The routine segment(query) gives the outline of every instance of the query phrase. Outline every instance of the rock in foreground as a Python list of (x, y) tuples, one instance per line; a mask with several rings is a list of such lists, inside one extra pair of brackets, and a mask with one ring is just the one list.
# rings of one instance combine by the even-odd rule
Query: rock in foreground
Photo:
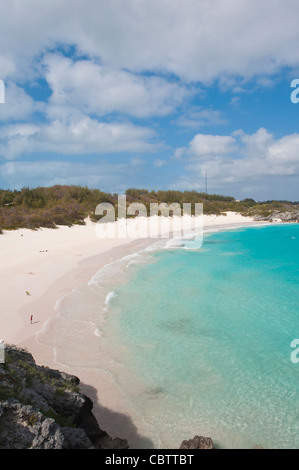
[(89, 398), (79, 392), (78, 386), (80, 381), (77, 377), (45, 367), (37, 366), (31, 354), (23, 349), (6, 345), (5, 352), (5, 363), (0, 364), (0, 449), (102, 449), (128, 449), (127, 441), (122, 439), (112, 439), (105, 431), (101, 430), (92, 412), (93, 404)]
[(211, 438), (196, 435), (193, 439), (183, 441), (180, 447), (180, 449), (213, 449), (213, 442)]

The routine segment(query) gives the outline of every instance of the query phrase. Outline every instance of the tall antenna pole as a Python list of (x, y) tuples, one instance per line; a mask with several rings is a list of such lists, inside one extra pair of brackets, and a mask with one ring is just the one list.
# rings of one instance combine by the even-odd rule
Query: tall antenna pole
[(208, 190), (207, 187), (207, 168), (205, 171), (205, 192), (207, 195)]

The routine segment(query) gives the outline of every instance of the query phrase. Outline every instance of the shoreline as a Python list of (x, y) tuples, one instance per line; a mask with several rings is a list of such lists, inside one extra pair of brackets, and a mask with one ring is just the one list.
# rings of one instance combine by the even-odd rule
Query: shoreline
[[(96, 377), (93, 370), (85, 370), (81, 367), (57, 366), (52, 350), (38, 342), (36, 338), (48, 321), (57, 315), (55, 307), (58, 300), (80, 286), (86, 284), (103, 267), (154, 244), (161, 239), (154, 239), (150, 238), (133, 240), (101, 240), (102, 244), (99, 250), (99, 243), (94, 234), (94, 224), (90, 223), (85, 226), (58, 229), (49, 233), (50, 235), (61, 232), (57, 239), (57, 243), (62, 243), (63, 237), (65, 243), (70, 242), (64, 235), (78, 236), (88, 232), (88, 237), (80, 239), (79, 243), (69, 243), (68, 249), (64, 244), (64, 249), (57, 250), (52, 258), (52, 264), (43, 271), (42, 267), (44, 263), (34, 258), (30, 263), (30, 256), (21, 262), (22, 268), (18, 273), (19, 286), (15, 286), (19, 296), (14, 304), (19, 304), (10, 325), (6, 325), (9, 332), (8, 340), (1, 327), (1, 339), (8, 343), (12, 343), (25, 348), (32, 354), (38, 364), (62, 370), (78, 376), (81, 382), (81, 390), (92, 399), (94, 406), (94, 413), (102, 428), (112, 437), (126, 438), (132, 448), (138, 448), (151, 447), (151, 443), (145, 438), (140, 435), (132, 417), (134, 412), (129, 403), (120, 401), (120, 395), (113, 378), (107, 371), (100, 371)], [(205, 216), (204, 225), (204, 233), (252, 226), (269, 225), (243, 217)], [(24, 291), (20, 293), (20, 283), (25, 290), (24, 278), (31, 280), (30, 296), (26, 296)], [(38, 237), (41, 241), (41, 237), (51, 229), (45, 229), (38, 232), (40, 236), (35, 238), (34, 249)], [(0, 278), (1, 282), (9, 283), (9, 278), (1, 271)], [(17, 235), (23, 235), (23, 242), (28, 234), (24, 228), (20, 230)], [(47, 249), (41, 253), (49, 259), (51, 250)], [(33, 325), (29, 323), (29, 313), (33, 311)], [(15, 328), (16, 321), (22, 322), (22, 328)], [(44, 275), (42, 281), (35, 276), (39, 273)], [(19, 239), (15, 234), (11, 247)], [(90, 243), (91, 229), (95, 240)], [(61, 275), (57, 279), (57, 264)], [(85, 244), (88, 240), (91, 246), (87, 248)], [(32, 295), (39, 287), (38, 295)], [(62, 255), (60, 251), (64, 251), (64, 258), (59, 259)], [(175, 238), (174, 232), (171, 238)]]

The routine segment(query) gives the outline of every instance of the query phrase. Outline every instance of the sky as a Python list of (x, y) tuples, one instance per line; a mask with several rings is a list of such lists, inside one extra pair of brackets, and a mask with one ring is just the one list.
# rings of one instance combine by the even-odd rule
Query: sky
[(296, 92), (299, 75), (299, 0), (42, 0), (0, 0), (0, 79), (4, 85), (5, 97), (0, 104), (0, 189), (15, 189), (62, 184), (87, 186), (111, 193), (123, 193), (128, 188), (205, 191), (205, 173), (207, 177), (209, 193), (233, 196), (237, 199), (251, 198), (261, 201), (273, 199), (299, 201), (299, 108)]

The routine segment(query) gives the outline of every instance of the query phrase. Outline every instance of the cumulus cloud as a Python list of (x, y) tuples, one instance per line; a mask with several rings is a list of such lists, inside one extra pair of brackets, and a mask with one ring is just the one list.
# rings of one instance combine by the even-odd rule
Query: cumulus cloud
[(151, 129), (145, 127), (133, 125), (132, 123), (113, 123), (99, 122), (86, 116), (80, 116), (80, 118), (73, 119), (69, 122), (57, 120), (53, 121), (48, 124), (41, 124), (37, 125), (27, 124), (13, 124), (2, 127), (0, 131), (0, 155), (7, 159), (13, 159), (24, 154), (40, 152), (54, 152), (60, 154), (82, 155), (92, 153), (131, 152), (146, 152), (153, 151), (157, 145), (151, 142), (155, 134)]
[(28, 119), (31, 119), (32, 115), (37, 111), (44, 112), (45, 108), (45, 103), (39, 102), (34, 101), (32, 97), (28, 95), (24, 89), (18, 86), (12, 81), (5, 82), (5, 101), (4, 105), (0, 109), (0, 122), (17, 121)]
[(189, 185), (208, 171), (209, 177), (216, 187), (222, 186), (226, 183), (245, 181), (249, 178), (253, 180), (261, 177), (278, 176), (295, 176), (299, 174), (299, 134), (296, 133), (277, 139), (263, 127), (252, 134), (247, 134), (239, 130), (228, 136), (197, 134), (184, 150), (187, 172), (181, 179), (181, 183), (189, 181)]
[(298, 65), (298, 56), (296, 48), (291, 46), (298, 43), (299, 35), (296, 18), (298, 17), (299, 7), (297, 0), (274, 1), (270, 0), (243, 0), (231, 0), (227, 3), (220, 0), (145, 0), (138, 2), (134, 0), (99, 1), (89, 0), (84, 1), (73, 0), (71, 7), (68, 0), (45, 0), (41, 9), (39, 0), (29, 0), (22, 2), (3, 0), (1, 4), (0, 30), (2, 59), (6, 64), (7, 74), (11, 73), (16, 64), (16, 58), (23, 63), (22, 70), (33, 71), (29, 63), (43, 51), (59, 42), (63, 44), (75, 44), (80, 52), (91, 57), (98, 57), (106, 64), (114, 68), (124, 68), (136, 72), (151, 70), (173, 73), (187, 81), (207, 81), (222, 77), (238, 76), (249, 77), (274, 73), (284, 66), (294, 67)]
[(179, 104), (190, 94), (189, 90), (179, 83), (173, 82), (160, 77), (140, 75), (102, 65), (92, 60), (73, 60), (58, 54), (52, 54), (44, 56), (43, 63), (45, 70), (45, 76), (53, 92), (50, 101), (49, 113), (54, 114), (64, 106), (71, 110), (77, 107), (88, 113), (93, 113), (99, 116), (116, 112), (139, 117), (164, 116), (174, 111)]
[[(220, 92), (245, 93), (247, 82), (256, 87), (272, 87), (273, 75), (284, 70), (299, 70), (299, 57), (295, 46), (299, 40), (298, 18), (299, 4), (297, 0), (242, 0), (146, 0), (82, 1), (56, 0), (33, 1), (2, 0), (0, 20), (0, 78), (5, 80), (7, 104), (0, 107), (0, 156), (10, 160), (30, 154), (35, 154), (80, 155), (125, 152), (134, 154), (161, 150), (159, 134), (168, 140), (168, 123), (162, 119), (170, 115), (173, 124), (197, 133), (188, 144), (176, 138), (175, 165), (181, 165), (185, 160), (186, 172), (180, 181), (196, 181), (206, 168), (215, 182), (236, 181), (265, 176), (296, 175), (299, 171), (297, 162), (298, 134), (291, 134), (278, 139), (263, 127), (253, 134), (240, 131), (224, 135), (204, 134), (201, 127), (225, 124), (223, 115), (215, 109), (189, 106), (196, 90), (215, 85)], [(43, 82), (48, 94), (43, 103), (38, 102), (31, 85), (34, 81)], [(229, 97), (231, 106), (241, 107), (240, 97)], [(8, 162), (4, 168), (8, 171), (17, 168), (17, 162)], [(162, 167), (167, 156), (153, 162), (156, 167)], [(38, 111), (43, 114), (39, 120), (35, 119)], [(154, 123), (153, 117), (160, 118)]]
[(190, 141), (188, 153), (191, 158), (196, 159), (198, 158), (205, 159), (217, 156), (231, 153), (235, 147), (235, 138), (231, 136), (208, 135), (202, 134), (198, 134)]

